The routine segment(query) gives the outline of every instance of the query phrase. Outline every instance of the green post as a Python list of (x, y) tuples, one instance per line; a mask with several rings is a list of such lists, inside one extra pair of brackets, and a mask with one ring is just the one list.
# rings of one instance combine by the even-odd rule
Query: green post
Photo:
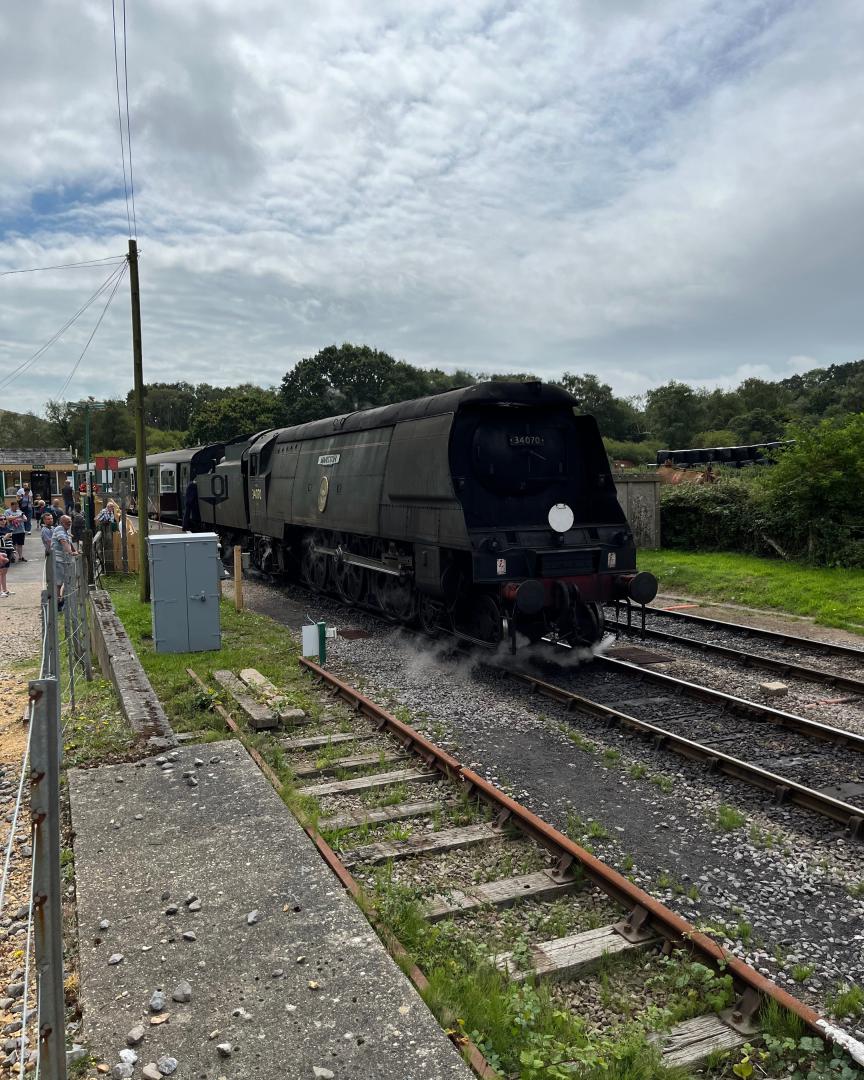
[(318, 629), (319, 649), (319, 663), (323, 666), (326, 662), (326, 623), (320, 620), (317, 624)]
[(90, 477), (90, 409), (89, 403), (85, 403), (84, 409), (85, 417), (85, 502), (84, 509), (88, 528), (92, 531), (95, 527), (95, 518), (92, 497), (92, 487)]

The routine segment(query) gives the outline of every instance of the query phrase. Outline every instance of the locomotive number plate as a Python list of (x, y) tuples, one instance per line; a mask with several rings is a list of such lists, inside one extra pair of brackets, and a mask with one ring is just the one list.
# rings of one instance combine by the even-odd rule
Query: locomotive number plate
[(546, 441), (542, 435), (509, 435), (509, 445), (512, 447), (521, 447), (544, 446)]
[(507, 571), (507, 563), (505, 558), (499, 558), (496, 565), (497, 575), (501, 576), (506, 575)]
[(337, 454), (326, 454), (318, 456), (318, 466), (329, 466), (337, 464), (340, 459), (340, 454), (336, 453)]

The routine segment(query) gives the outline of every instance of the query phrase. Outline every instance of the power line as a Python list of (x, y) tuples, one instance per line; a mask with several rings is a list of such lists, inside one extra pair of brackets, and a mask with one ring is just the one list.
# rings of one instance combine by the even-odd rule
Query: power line
[(75, 374), (104, 318), (105, 315), (121, 283), (126, 271), (128, 264), (124, 264), (114, 284), (113, 288), (93, 329), (81, 353), (64, 383), (56, 399), (62, 401), (66, 390)]
[(116, 7), (116, 0), (112, 0), (112, 16), (114, 51), (115, 79), (117, 102), (122, 165), (127, 218), (128, 234), (132, 236), (132, 229), (129, 205), (129, 193), (127, 181), (125, 145), (124, 141), (120, 94), (119, 72), (117, 46)]
[(31, 356), (22, 362), (15, 368), (0, 377), (0, 391), (5, 389), (39, 359), (77, 320), (98, 298), (111, 285), (115, 278), (120, 276), (124, 273), (126, 265), (125, 261), (121, 266), (115, 267), (104, 281), (74, 315), (69, 318), (52, 337)]
[(43, 271), (93, 266), (126, 259), (126, 255), (117, 255), (98, 259), (45, 266), (27, 268), (4, 271), (0, 271), (0, 277), (21, 274)]
[(131, 130), (129, 112), (128, 75), (127, 56), (126, 0), (123, 0), (123, 49), (124, 81), (126, 108), (126, 121), (129, 167), (129, 182), (132, 204), (132, 215), (134, 231), (133, 235), (137, 238), (137, 221), (136, 217), (132, 159)]

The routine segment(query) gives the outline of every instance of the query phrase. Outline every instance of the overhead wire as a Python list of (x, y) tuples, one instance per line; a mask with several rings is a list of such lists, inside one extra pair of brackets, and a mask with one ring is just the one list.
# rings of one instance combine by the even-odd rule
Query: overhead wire
[[(117, 42), (116, 7), (116, 0), (112, 0), (112, 17), (114, 52), (115, 80), (117, 101), (119, 132), (120, 136), (121, 153), (128, 232), (130, 237), (132, 236), (132, 229), (126, 166), (126, 155), (123, 128), (121, 105)], [(125, 48), (125, 35), (124, 37), (124, 50)]]
[(86, 267), (108, 263), (126, 259), (126, 255), (117, 255), (96, 259), (52, 265), (0, 271), (0, 277), (44, 271), (72, 268)]
[(108, 276), (89, 298), (60, 328), (53, 336), (32, 355), (0, 378), (0, 391), (4, 390), (21, 375), (25, 373), (83, 314), (113, 282), (115, 278), (123, 274), (128, 263), (124, 260), (123, 264), (114, 267)]
[(124, 263), (116, 280), (100, 315), (81, 353), (64, 383), (56, 399), (62, 401), (66, 390), (75, 374), (103, 320), (106, 313), (125, 275), (129, 263)]
[(136, 216), (133, 171), (132, 158), (131, 131), (129, 108), (128, 79), (127, 46), (126, 0), (123, 0), (122, 12), (123, 16), (123, 50), (124, 84), (126, 108), (126, 119), (127, 141), (129, 164), (129, 183), (132, 206), (132, 218), (134, 231), (133, 235), (137, 238), (137, 221)]

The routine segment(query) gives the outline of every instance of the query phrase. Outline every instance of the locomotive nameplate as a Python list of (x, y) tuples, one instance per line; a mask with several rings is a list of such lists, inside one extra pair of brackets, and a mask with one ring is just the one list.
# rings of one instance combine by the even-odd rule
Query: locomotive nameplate
[(508, 442), (511, 447), (520, 447), (545, 446), (545, 438), (540, 435), (529, 435), (531, 434), (519, 435), (514, 434), (509, 436)]
[(325, 454), (318, 456), (318, 466), (329, 466), (337, 464), (340, 460), (340, 454), (336, 453), (334, 454)]

